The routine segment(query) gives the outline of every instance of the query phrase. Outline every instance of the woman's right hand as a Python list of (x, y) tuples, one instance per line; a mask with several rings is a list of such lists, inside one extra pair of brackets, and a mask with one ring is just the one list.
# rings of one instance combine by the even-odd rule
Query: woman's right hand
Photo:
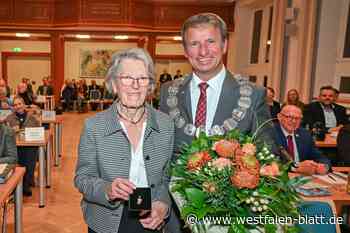
[(133, 193), (134, 189), (136, 189), (136, 187), (132, 182), (127, 179), (123, 178), (116, 178), (112, 183), (108, 189), (107, 192), (107, 194), (110, 200), (114, 200), (118, 199), (123, 200), (127, 200), (129, 199), (129, 195)]

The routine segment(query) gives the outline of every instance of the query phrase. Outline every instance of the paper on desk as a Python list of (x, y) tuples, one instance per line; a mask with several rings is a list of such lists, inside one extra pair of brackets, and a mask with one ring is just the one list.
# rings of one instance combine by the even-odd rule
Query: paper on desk
[(326, 174), (327, 175), (313, 175), (313, 177), (321, 180), (326, 182), (330, 184), (334, 184), (345, 185), (347, 182), (343, 179), (334, 175), (330, 174), (332, 178), (328, 177), (330, 176)]

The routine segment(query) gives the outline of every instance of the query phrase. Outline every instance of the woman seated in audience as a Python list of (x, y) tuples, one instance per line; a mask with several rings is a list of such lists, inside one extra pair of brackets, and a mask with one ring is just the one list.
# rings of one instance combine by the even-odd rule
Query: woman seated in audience
[(11, 109), (12, 105), (13, 104), (11, 99), (6, 96), (7, 95), (7, 91), (5, 87), (1, 87), (0, 85), (0, 109), (2, 110), (6, 110)]
[[(174, 124), (169, 116), (154, 109), (145, 102), (147, 94), (152, 91), (155, 83), (155, 75), (153, 61), (145, 50), (137, 48), (118, 52), (114, 55), (106, 78), (107, 88), (114, 93), (118, 93), (118, 98), (109, 109), (87, 120), (81, 135), (79, 147), (79, 154), (74, 182), (76, 186), (83, 195), (81, 205), (88, 228), (88, 233), (103, 232), (134, 233), (161, 232), (170, 207), (168, 167), (173, 155)], [(136, 195), (138, 205), (145, 202), (149, 202), (152, 210), (144, 211), (131, 211), (128, 206), (128, 201), (132, 194)], [(151, 193), (149, 199), (140, 194), (139, 187), (148, 188)]]
[[(8, 116), (5, 120), (10, 127), (14, 128), (16, 132), (21, 133), (20, 131), (23, 131), (25, 127), (40, 127), (40, 122), (37, 117), (33, 113), (26, 110), (24, 100), (20, 97), (15, 97), (13, 107), (14, 112)], [(25, 166), (26, 170), (23, 181), (23, 194), (26, 196), (32, 196), (31, 187), (33, 183), (34, 171), (38, 155), (38, 147), (25, 147), (17, 147), (18, 155), (18, 163), (23, 166)]]
[(17, 162), (17, 151), (15, 134), (14, 130), (3, 123), (0, 123), (0, 163), (5, 163), (16, 164)]
[(33, 96), (27, 88), (27, 84), (22, 82), (17, 85), (17, 96), (21, 97), (24, 101), (25, 105), (31, 106), (34, 102), (33, 99)]
[(295, 89), (290, 89), (287, 93), (287, 99), (286, 104), (285, 102), (283, 106), (286, 105), (295, 105), (299, 107), (302, 111), (303, 112), (305, 104), (304, 103), (300, 101), (299, 96), (299, 94), (297, 90)]

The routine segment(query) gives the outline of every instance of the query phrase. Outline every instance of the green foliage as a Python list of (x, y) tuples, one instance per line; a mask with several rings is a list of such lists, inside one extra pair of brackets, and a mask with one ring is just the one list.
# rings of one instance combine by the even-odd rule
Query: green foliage
[[(295, 189), (295, 188), (308, 182), (308, 179), (297, 177), (293, 178), (289, 178), (288, 174), (291, 164), (281, 164), (279, 160), (275, 157), (268, 157), (271, 153), (268, 148), (264, 143), (255, 144), (257, 153), (256, 157), (260, 163), (260, 167), (264, 165), (269, 165), (273, 162), (278, 164), (280, 174), (274, 177), (270, 176), (260, 176), (258, 185), (255, 189), (239, 188), (235, 187), (231, 182), (231, 178), (234, 174), (237, 164), (233, 158), (233, 166), (220, 169), (212, 166), (211, 162), (220, 157), (213, 148), (214, 143), (224, 139), (230, 141), (234, 139), (240, 143), (241, 147), (247, 143), (252, 143), (252, 137), (242, 134), (237, 130), (233, 130), (222, 136), (207, 136), (203, 133), (189, 145), (184, 146), (181, 154), (178, 158), (172, 165), (172, 175), (176, 178), (172, 187), (172, 192), (178, 192), (185, 201), (181, 209), (181, 215), (185, 222), (187, 217), (190, 213), (196, 215), (199, 220), (206, 216), (233, 216), (231, 217), (243, 216), (247, 217), (252, 216), (297, 216), (298, 212), (296, 206), (301, 200)], [(236, 222), (227, 228), (227, 233), (245, 233), (258, 227), (268, 233), (276, 232), (277, 226), (272, 224), (260, 225), (253, 225), (238, 223)], [(187, 165), (190, 157), (199, 152), (208, 152), (212, 160), (192, 171), (188, 170)], [(290, 233), (297, 233), (297, 228), (293, 226), (283, 226), (284, 231)], [(199, 232), (205, 232), (206, 228), (201, 224), (197, 224), (193, 226)], [(246, 158), (250, 165), (254, 166), (250, 157)]]

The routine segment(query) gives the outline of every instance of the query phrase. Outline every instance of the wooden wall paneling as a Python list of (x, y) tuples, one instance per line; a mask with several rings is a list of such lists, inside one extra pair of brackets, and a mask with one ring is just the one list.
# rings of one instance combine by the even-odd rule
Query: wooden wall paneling
[(89, 23), (93, 23), (120, 24), (125, 24), (129, 22), (127, 22), (128, 0), (81, 0), (82, 13), (81, 18), (81, 22)]
[(130, 22), (131, 25), (136, 25), (139, 27), (148, 28), (152, 28), (154, 27), (155, 7), (153, 3), (148, 1), (149, 2), (141, 1), (132, 1), (130, 4), (131, 7), (129, 8)]
[(51, 74), (53, 82), (54, 93), (56, 104), (60, 99), (60, 92), (64, 82), (64, 38), (63, 34), (61, 34), (56, 32), (51, 34)]
[(8, 78), (8, 73), (7, 69), (8, 59), (10, 57), (45, 57), (50, 58), (50, 53), (40, 52), (2, 52), (1, 55), (2, 61), (1, 59), (2, 70), (2, 74), (4, 79), (7, 80)]
[(148, 38), (147, 49), (150, 55), (153, 59), (153, 60), (155, 59), (156, 51), (156, 36), (154, 35), (149, 35)]
[(51, 26), (53, 22), (54, 5), (52, 0), (14, 0), (14, 23), (18, 24), (18, 23), (26, 25), (37, 24)]
[(73, 24), (74, 25), (78, 24), (79, 21), (81, 17), (81, 13), (80, 0), (56, 0), (54, 4), (54, 25), (57, 26), (69, 26)]
[(0, 21), (4, 23), (12, 21), (14, 16), (13, 13), (14, 0), (1, 0), (0, 3)]

